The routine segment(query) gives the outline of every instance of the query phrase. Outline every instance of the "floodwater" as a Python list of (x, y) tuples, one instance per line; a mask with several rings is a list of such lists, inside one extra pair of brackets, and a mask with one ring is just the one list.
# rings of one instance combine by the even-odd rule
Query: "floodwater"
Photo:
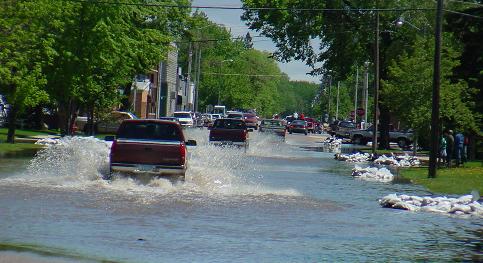
[(207, 131), (189, 129), (187, 137), (198, 140), (198, 146), (190, 148), (190, 163), (185, 183), (172, 183), (162, 178), (143, 183), (128, 178), (116, 177), (111, 181), (102, 180), (102, 175), (107, 172), (109, 147), (106, 143), (90, 138), (66, 139), (62, 145), (53, 146), (41, 152), (30, 161), (24, 158), (2, 159), (0, 165), (0, 249), (0, 261), (43, 262), (296, 262), (347, 261), (351, 262), (372, 261), (482, 261), (483, 221), (479, 218), (462, 218), (430, 213), (421, 213), (381, 208), (377, 199), (392, 193), (416, 195), (428, 195), (423, 188), (409, 184), (366, 182), (352, 178), (349, 174), (354, 165), (333, 160), (333, 153), (310, 150), (323, 139), (301, 135), (289, 135), (285, 143), (272, 136), (254, 133), (247, 153), (238, 149), (220, 148), (207, 145)]

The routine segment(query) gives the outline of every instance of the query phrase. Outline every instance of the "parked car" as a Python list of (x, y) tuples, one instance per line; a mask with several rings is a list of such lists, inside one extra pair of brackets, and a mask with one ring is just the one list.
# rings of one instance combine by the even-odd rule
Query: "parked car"
[(247, 127), (250, 128), (255, 128), (253, 129), (258, 130), (259, 125), (258, 123), (258, 119), (256, 115), (252, 113), (243, 113), (243, 117)]
[(265, 119), (267, 120), (262, 120), (259, 129), (260, 132), (272, 133), (276, 135), (281, 136), (285, 139), (286, 131), (285, 121), (278, 119)]
[(185, 174), (187, 167), (187, 145), (196, 145), (196, 141), (191, 140), (185, 141), (184, 133), (179, 123), (171, 121), (148, 119), (140, 119), (136, 120), (124, 120), (117, 131), (116, 137), (106, 138), (106, 140), (113, 139), (110, 155), (110, 171), (132, 174), (136, 175), (141, 174), (145, 174), (153, 176), (167, 176), (178, 179), (184, 180)]
[(330, 129), (329, 134), (333, 136), (344, 138), (350, 138), (350, 136), (349, 132), (357, 129), (356, 124), (350, 121), (337, 121), (330, 125)]
[[(121, 123), (125, 120), (133, 120), (138, 118), (134, 114), (130, 112), (118, 111), (112, 111), (106, 116), (102, 117), (99, 119), (94, 121), (94, 133), (112, 134), (116, 133)], [(75, 125), (79, 131), (88, 132), (89, 128), (87, 124), (88, 118), (84, 116), (78, 116), (76, 119)]]
[(307, 122), (307, 129), (309, 133), (314, 133), (315, 129), (315, 120), (313, 118), (305, 117), (305, 121)]
[[(373, 130), (372, 126), (368, 128), (363, 130), (354, 130), (349, 132), (349, 137), (354, 145), (355, 144), (365, 145), (366, 144), (373, 139)], [(399, 147), (404, 148), (408, 147), (412, 143), (413, 133), (409, 131), (390, 131), (389, 133), (390, 141), (397, 143)], [(380, 137), (380, 133), (378, 131), (378, 138)]]
[(214, 125), (210, 128), (209, 139), (210, 143), (216, 145), (231, 145), (243, 147), (247, 148), (249, 145), (249, 136), (248, 132), (254, 130), (248, 129), (245, 123), (242, 119), (231, 119), (227, 118), (225, 119), (219, 119), (215, 120)]
[(307, 123), (306, 121), (302, 120), (293, 120), (289, 126), (289, 132), (290, 134), (295, 133), (303, 133), (306, 135), (308, 134)]
[(194, 125), (193, 114), (192, 116), (191, 112), (185, 111), (177, 111), (173, 113), (173, 117), (176, 117), (179, 121), (182, 127), (193, 127)]

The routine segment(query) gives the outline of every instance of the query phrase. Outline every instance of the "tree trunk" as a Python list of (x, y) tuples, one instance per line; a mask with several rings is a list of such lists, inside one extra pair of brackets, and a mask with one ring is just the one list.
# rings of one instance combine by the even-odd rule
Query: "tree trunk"
[(385, 103), (381, 103), (379, 104), (380, 112), (380, 117), (379, 115), (380, 122), (380, 134), (379, 149), (389, 149), (390, 147), (390, 139), (389, 135), (390, 125), (390, 115), (388, 107), (383, 104)]
[(10, 143), (15, 143), (15, 139), (16, 123), (17, 119), (18, 109), (17, 105), (14, 103), (15, 104), (11, 104), (11, 105), (8, 116), (8, 127), (7, 142)]
[(93, 136), (95, 132), (94, 121), (94, 105), (90, 105), (88, 111), (88, 119), (86, 125), (87, 125), (86, 132), (87, 130), (87, 135), (92, 136)]
[(60, 104), (59, 106), (59, 110), (58, 114), (59, 118), (58, 119), (59, 123), (59, 127), (61, 135), (64, 136), (68, 134), (69, 130), (69, 118), (70, 120), (69, 108), (68, 104)]

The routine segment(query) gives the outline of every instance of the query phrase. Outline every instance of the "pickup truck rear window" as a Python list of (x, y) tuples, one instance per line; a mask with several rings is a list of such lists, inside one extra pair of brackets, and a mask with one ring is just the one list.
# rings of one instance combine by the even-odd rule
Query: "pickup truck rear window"
[(226, 129), (246, 129), (246, 126), (244, 121), (236, 119), (235, 120), (221, 119), (217, 119), (214, 124), (213, 127), (217, 128)]
[(131, 122), (129, 123), (123, 123), (120, 128), (117, 135), (118, 138), (131, 139), (137, 139), (160, 140), (170, 140), (181, 141), (181, 134), (179, 130), (176, 125), (163, 123), (139, 123)]

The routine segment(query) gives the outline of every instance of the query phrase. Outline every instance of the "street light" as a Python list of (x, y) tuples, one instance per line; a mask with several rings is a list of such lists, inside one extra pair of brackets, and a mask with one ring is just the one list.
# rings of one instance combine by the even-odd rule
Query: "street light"
[(419, 31), (421, 31), (421, 29), (408, 21), (405, 20), (404, 17), (400, 16), (402, 17), (400, 17), (395, 21), (395, 25), (398, 27), (402, 27), (405, 23), (406, 24), (414, 28)]

